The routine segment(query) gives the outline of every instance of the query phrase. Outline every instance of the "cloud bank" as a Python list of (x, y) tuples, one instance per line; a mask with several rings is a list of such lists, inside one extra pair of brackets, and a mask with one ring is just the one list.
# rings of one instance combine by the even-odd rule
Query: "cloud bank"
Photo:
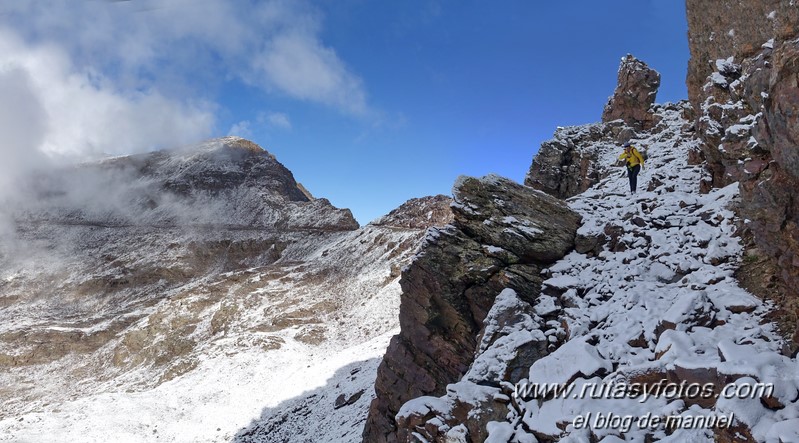
[[(16, 166), (40, 163), (41, 158), (77, 157), (130, 153), (193, 142), (217, 133), (215, 96), (224, 81), (238, 81), (271, 93), (329, 107), (347, 115), (365, 116), (371, 113), (362, 80), (321, 40), (322, 16), (305, 1), (151, 0), (110, 1), (92, 0), (0, 0), (0, 141), (2, 152)], [(276, 113), (264, 118), (273, 126), (288, 129), (292, 126), (286, 115)], [(1, 167), (0, 175), (13, 168)]]

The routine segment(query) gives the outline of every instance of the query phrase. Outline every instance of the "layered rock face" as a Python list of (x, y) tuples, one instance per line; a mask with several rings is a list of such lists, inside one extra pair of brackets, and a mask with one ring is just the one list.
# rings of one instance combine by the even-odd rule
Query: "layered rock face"
[[(691, 57), (687, 79), (690, 100), (698, 106), (697, 133), (702, 142), (702, 153), (707, 163), (709, 174), (704, 183), (704, 190), (738, 181), (741, 185), (740, 215), (750, 221), (744, 231), (754, 237), (753, 255), (770, 258), (774, 263), (764, 277), (766, 286), (782, 284), (780, 305), (795, 322), (799, 309), (799, 246), (799, 206), (794, 195), (799, 186), (799, 165), (797, 119), (799, 100), (796, 75), (799, 64), (799, 43), (795, 39), (799, 30), (799, 8), (788, 2), (776, 1), (743, 2), (731, 1), (711, 2), (689, 0), (687, 4)], [(799, 343), (799, 334), (794, 342)]]
[(655, 103), (657, 91), (660, 85), (660, 74), (647, 66), (644, 62), (629, 54), (621, 60), (618, 75), (618, 80), (616, 89), (603, 110), (602, 121), (606, 123), (614, 120), (621, 119), (629, 125), (641, 129), (650, 129), (653, 125), (653, 114), (649, 108)]
[(460, 178), (454, 188), (454, 223), (444, 228), (429, 230), (421, 251), (409, 267), (403, 271), (401, 281), (400, 334), (394, 337), (379, 368), (375, 389), (378, 396), (372, 403), (363, 436), (364, 442), (411, 441), (411, 427), (398, 428), (394, 417), (406, 401), (424, 395), (443, 395), (447, 384), (457, 381), (468, 370), (478, 350), (479, 335), (485, 332), (485, 320), (497, 296), (503, 289), (510, 288), (518, 295), (519, 303), (528, 304), (536, 300), (540, 287), (540, 269), (571, 251), (580, 218), (560, 201), (547, 195), (496, 176), (480, 178)]
[(588, 131), (575, 131), (576, 128), (559, 128), (556, 132), (553, 139), (543, 143), (533, 161), (525, 179), (524, 184), (559, 198), (567, 198), (581, 193), (599, 181), (601, 173), (595, 168), (597, 161), (595, 153), (582, 148), (586, 145), (606, 138), (610, 144), (615, 142), (610, 132), (606, 130), (611, 127), (598, 124), (590, 127)]

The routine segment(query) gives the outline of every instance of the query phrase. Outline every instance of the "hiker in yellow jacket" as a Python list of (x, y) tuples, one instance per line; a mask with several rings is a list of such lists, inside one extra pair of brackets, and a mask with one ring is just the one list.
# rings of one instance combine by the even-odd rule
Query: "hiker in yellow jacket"
[(637, 177), (645, 161), (639, 151), (628, 142), (624, 144), (624, 152), (619, 157), (620, 161), (625, 159), (630, 186), (630, 190), (633, 195), (636, 192), (637, 182)]

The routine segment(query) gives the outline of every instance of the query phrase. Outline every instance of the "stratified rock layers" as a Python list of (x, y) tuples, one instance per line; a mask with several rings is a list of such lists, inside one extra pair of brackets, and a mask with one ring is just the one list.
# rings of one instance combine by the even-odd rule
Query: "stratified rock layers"
[(560, 201), (543, 193), (496, 176), (488, 176), (481, 179), (461, 177), (453, 188), (455, 221), (447, 227), (430, 230), (420, 253), (410, 266), (403, 271), (400, 316), (401, 333), (393, 338), (379, 369), (375, 388), (378, 396), (372, 403), (364, 434), (364, 442), (405, 441), (407, 436), (397, 430), (395, 416), (405, 401), (424, 395), (443, 395), (447, 384), (460, 379), (472, 363), (485, 319), (497, 296), (505, 287), (515, 290), (521, 299), (530, 303), (540, 291), (541, 267), (560, 259), (573, 248), (580, 217)]

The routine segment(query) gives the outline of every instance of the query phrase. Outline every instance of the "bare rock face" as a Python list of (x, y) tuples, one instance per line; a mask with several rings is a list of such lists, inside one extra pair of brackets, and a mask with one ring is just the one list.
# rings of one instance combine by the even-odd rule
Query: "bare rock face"
[(618, 73), (618, 84), (613, 96), (609, 100), (604, 109), (602, 116), (602, 122), (608, 122), (620, 119), (629, 125), (637, 128), (646, 129), (654, 127), (653, 114), (650, 109), (654, 103), (660, 83), (660, 74), (647, 66), (644, 62), (629, 54), (622, 58)]
[(484, 321), (498, 294), (505, 288), (511, 288), (528, 303), (534, 300), (540, 290), (540, 267), (558, 259), (571, 250), (580, 218), (557, 199), (497, 176), (479, 178), (460, 178), (454, 188), (454, 222), (446, 227), (430, 230), (418, 256), (402, 273), (400, 319), (401, 333), (393, 338), (379, 369), (375, 387), (377, 398), (373, 401), (363, 436), (365, 442), (411, 441), (410, 429), (398, 429), (395, 417), (404, 403), (413, 398), (428, 395), (444, 395), (447, 384), (457, 381), (467, 372), (478, 349), (478, 340), (485, 327)]
[(796, 73), (799, 68), (799, 43), (795, 39), (799, 29), (799, 8), (786, 2), (771, 0), (753, 2), (688, 0), (687, 5), (691, 57), (687, 79), (690, 100), (697, 105), (697, 134), (701, 141), (701, 153), (706, 162), (709, 174), (702, 188), (719, 187), (738, 181), (741, 189), (740, 215), (750, 221), (743, 230), (745, 235), (750, 235), (758, 251), (770, 257), (778, 271), (775, 277), (786, 288), (779, 307), (795, 322), (799, 307), (799, 221), (799, 206), (794, 195), (799, 186), (799, 152), (796, 148), (799, 137), (797, 115), (799, 108)]
[(796, 33), (799, 22), (799, 9), (789, 2), (778, 0), (763, 0), (743, 2), (732, 0), (686, 0), (686, 6), (689, 31), (688, 36), (691, 56), (688, 65), (687, 85), (689, 97), (696, 106), (701, 102), (706, 78), (713, 73), (716, 60), (732, 57), (737, 60), (750, 57), (760, 50), (762, 44), (772, 38), (781, 41), (792, 38)]
[[(447, 385), (446, 394), (440, 397), (418, 397), (404, 404), (397, 415), (399, 441), (410, 441), (411, 431), (429, 442), (448, 442), (461, 436), (461, 441), (485, 441), (488, 437), (488, 422), (505, 420), (510, 409), (508, 405), (511, 395), (507, 389), (510, 384), (516, 383), (529, 374), (530, 366), (543, 357), (547, 356), (556, 343), (548, 338), (557, 336), (545, 326), (546, 321), (541, 315), (549, 316), (550, 312), (544, 312), (542, 300), (538, 299), (539, 309), (534, 308), (532, 304), (521, 299), (513, 289), (506, 289), (496, 296), (494, 304), (485, 319), (474, 360), (468, 371), (460, 381)], [(562, 340), (566, 334), (560, 334)]]

